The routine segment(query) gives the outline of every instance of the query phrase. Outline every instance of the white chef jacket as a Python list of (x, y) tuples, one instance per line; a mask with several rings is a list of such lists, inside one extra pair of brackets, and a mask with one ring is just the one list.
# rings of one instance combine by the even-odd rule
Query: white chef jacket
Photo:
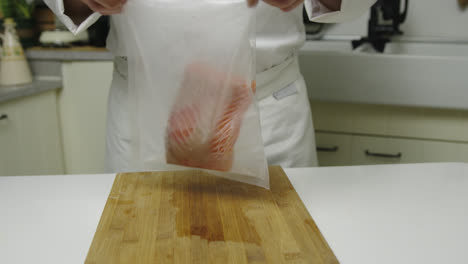
[[(284, 12), (277, 8), (264, 3), (260, 2), (256, 10), (257, 14), (256, 23), (256, 50), (257, 90), (256, 95), (259, 107), (262, 131), (262, 136), (268, 163), (285, 167), (309, 167), (318, 165), (315, 147), (314, 132), (306, 85), (300, 73), (297, 58), (297, 51), (303, 44), (305, 40), (305, 32), (302, 15), (302, 5), (289, 12)], [(116, 172), (140, 170), (144, 170), (148, 168), (132, 168), (130, 155), (131, 151), (130, 147), (131, 135), (129, 121), (127, 71), (124, 50), (111, 18), (111, 27), (107, 42), (108, 49), (116, 56), (113, 80), (108, 102), (107, 139), (107, 166), (109, 172)], [(318, 22), (342, 22), (358, 16), (365, 13), (376, 0), (342, 0), (340, 11), (331, 12), (317, 0), (305, 0), (304, 4), (311, 20)], [(99, 14), (93, 14), (79, 25), (75, 25), (70, 18), (64, 15), (63, 0), (44, 0), (71, 32), (76, 34), (86, 29), (99, 18)]]

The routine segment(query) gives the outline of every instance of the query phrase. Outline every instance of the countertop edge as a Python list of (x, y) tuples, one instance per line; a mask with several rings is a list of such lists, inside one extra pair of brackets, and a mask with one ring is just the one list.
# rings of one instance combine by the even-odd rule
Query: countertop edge
[(58, 78), (56, 79), (45, 80), (36, 78), (33, 82), (28, 84), (22, 85), (4, 86), (0, 86), (0, 103), (6, 103), (13, 100), (49, 91), (58, 89), (62, 87), (62, 80)]
[(65, 61), (112, 61), (114, 57), (112, 53), (106, 50), (98, 50), (94, 51), (88, 50), (82, 51), (84, 50), (26, 50), (26, 57), (30, 60), (42, 60)]

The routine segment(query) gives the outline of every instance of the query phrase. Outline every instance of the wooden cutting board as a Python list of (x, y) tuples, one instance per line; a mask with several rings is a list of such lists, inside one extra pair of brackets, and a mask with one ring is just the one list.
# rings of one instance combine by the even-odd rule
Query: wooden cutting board
[(86, 259), (86, 263), (277, 263), (339, 263), (285, 174), (280, 167), (270, 167), (270, 179), (271, 191), (265, 189), (220, 178), (198, 171), (162, 172), (118, 174), (115, 180)]

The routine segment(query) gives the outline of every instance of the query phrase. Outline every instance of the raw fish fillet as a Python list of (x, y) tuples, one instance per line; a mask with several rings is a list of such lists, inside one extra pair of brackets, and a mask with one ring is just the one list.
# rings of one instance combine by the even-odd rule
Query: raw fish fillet
[(166, 135), (166, 158), (168, 163), (192, 167), (223, 171), (229, 171), (232, 167), (234, 155), (234, 146), (238, 138), (244, 114), (252, 102), (253, 95), (252, 89), (255, 93), (255, 81), (248, 85), (244, 78), (224, 74), (202, 63), (195, 63), (188, 66), (185, 71), (181, 89), (176, 99), (168, 121)]

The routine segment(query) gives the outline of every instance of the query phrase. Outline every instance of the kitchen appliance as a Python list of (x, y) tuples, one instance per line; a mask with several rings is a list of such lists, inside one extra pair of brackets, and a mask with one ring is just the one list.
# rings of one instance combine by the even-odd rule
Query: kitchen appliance
[(200, 171), (192, 170), (173, 172), (135, 173), (117, 174), (98, 226), (85, 263), (271, 263), (339, 263), (334, 255), (281, 167), (270, 167), (270, 190), (210, 175)]
[(32, 82), (32, 75), (29, 66), (25, 57), (23, 49), (19, 41), (15, 28), (15, 24), (14, 20), (10, 18), (6, 18), (4, 21), (4, 27), (5, 29), (4, 34), (0, 34), (2, 41), (0, 67), (0, 85), (6, 86), (24, 84)]
[(370, 18), (368, 24), (368, 36), (360, 39), (352, 41), (353, 50), (365, 43), (370, 43), (375, 50), (379, 52), (383, 52), (387, 43), (391, 41), (391, 37), (404, 34), (399, 27), (405, 21), (408, 10), (408, 0), (404, 0), (403, 12), (400, 12), (401, 6), (401, 0), (379, 0), (371, 7)]
[(84, 31), (76, 35), (70, 32), (63, 23), (61, 23), (59, 19), (55, 17), (55, 30), (50, 30), (42, 32), (40, 36), (39, 41), (43, 47), (44, 46), (65, 47), (73, 45), (83, 45), (89, 43), (89, 35), (87, 31)]
[(88, 40), (88, 35), (86, 31), (82, 32), (81, 33), (77, 35), (73, 35), (72, 33), (68, 31), (58, 30), (54, 30), (52, 31), (46, 31), (42, 32), (40, 37), (39, 40), (42, 46), (68, 46), (74, 43), (86, 43)]

